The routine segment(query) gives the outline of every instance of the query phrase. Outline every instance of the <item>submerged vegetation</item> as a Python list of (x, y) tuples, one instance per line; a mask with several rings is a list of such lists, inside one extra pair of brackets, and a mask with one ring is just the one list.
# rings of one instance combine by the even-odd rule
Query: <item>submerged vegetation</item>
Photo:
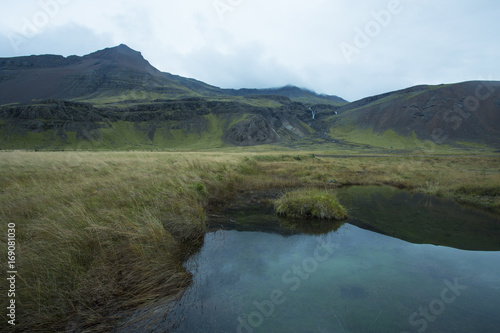
[(329, 192), (316, 189), (308, 189), (289, 192), (275, 201), (275, 206), (277, 214), (283, 216), (294, 218), (302, 218), (307, 217), (323, 219), (343, 220), (347, 218), (348, 216), (344, 208), (337, 200), (336, 196)]
[[(73, 330), (108, 331), (121, 319), (117, 314), (160, 299), (177, 298), (190, 282), (192, 278), (182, 265), (187, 256), (201, 246), (206, 229), (206, 214), (226, 204), (239, 192), (270, 189), (331, 188), (355, 184), (366, 185), (389, 185), (414, 191), (448, 197), (488, 210), (496, 214), (500, 213), (500, 159), (496, 156), (407, 156), (397, 155), (341, 158), (295, 152), (239, 153), (232, 152), (160, 153), (132, 152), (14, 152), (0, 152), (0, 220), (3, 226), (14, 222), (16, 226), (17, 258), (16, 331), (40, 332)], [(7, 237), (5, 232), (0, 235), (1, 252), (6, 253)], [(4, 315), (0, 327), (3, 332), (7, 324)], [(2, 283), (0, 292), (4, 293), (6, 284)], [(7, 306), (5, 297), (1, 306)]]

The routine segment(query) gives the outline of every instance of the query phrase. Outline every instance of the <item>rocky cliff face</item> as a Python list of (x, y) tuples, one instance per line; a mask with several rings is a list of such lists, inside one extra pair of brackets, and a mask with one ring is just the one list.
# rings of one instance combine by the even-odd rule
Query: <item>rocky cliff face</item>
[(266, 144), (277, 142), (279, 138), (278, 134), (266, 119), (261, 116), (255, 116), (241, 122), (233, 126), (226, 135), (226, 140), (227, 142), (242, 146), (246, 146)]
[[(129, 131), (145, 132), (150, 141), (154, 142), (160, 134), (181, 129), (185, 135), (198, 134), (208, 129), (207, 117), (215, 117), (219, 123), (211, 125), (220, 127), (220, 139), (229, 144), (239, 145), (243, 146), (265, 144), (301, 138), (309, 133), (303, 120), (310, 117), (309, 112), (303, 104), (290, 101), (287, 97), (270, 97), (272, 101), (281, 100), (280, 106), (270, 107), (251, 106), (243, 101), (211, 101), (204, 98), (190, 98), (175, 100), (159, 100), (154, 102), (133, 104), (123, 107), (113, 106), (97, 107), (92, 104), (57, 100), (44, 100), (35, 104), (5, 105), (0, 107), (0, 130), (5, 134), (3, 139), (17, 138), (49, 131), (56, 133), (56, 139), (64, 142), (75, 133), (77, 139), (91, 139), (95, 137), (106, 137), (102, 132), (114, 128), (120, 123), (129, 123), (133, 125)], [(0, 149), (3, 148), (0, 140)]]
[(4, 139), (8, 140), (11, 136), (18, 137), (28, 136), (29, 132), (35, 134), (50, 131), (56, 135), (55, 140), (68, 140), (68, 133), (75, 133), (76, 139), (83, 140), (89, 140), (93, 137), (88, 134), (101, 128), (109, 127), (110, 123), (102, 113), (89, 104), (52, 100), (48, 100), (36, 105), (24, 105), (5, 107), (0, 107), (0, 129), (3, 130)]

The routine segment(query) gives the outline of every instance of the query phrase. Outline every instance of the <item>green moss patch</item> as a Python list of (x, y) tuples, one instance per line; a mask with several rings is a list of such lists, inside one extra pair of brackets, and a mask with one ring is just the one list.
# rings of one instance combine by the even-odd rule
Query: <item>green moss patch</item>
[(294, 218), (313, 218), (324, 219), (343, 220), (347, 218), (348, 216), (343, 206), (338, 202), (335, 194), (326, 191), (315, 189), (309, 189), (305, 190), (300, 190), (287, 193), (282, 197), (274, 201), (276, 211), (278, 215)]

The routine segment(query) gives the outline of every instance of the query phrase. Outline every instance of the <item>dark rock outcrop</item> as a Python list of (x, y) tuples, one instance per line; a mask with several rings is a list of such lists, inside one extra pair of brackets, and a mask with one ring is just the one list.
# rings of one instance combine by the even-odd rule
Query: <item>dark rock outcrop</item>
[(231, 128), (226, 135), (226, 142), (242, 146), (249, 146), (274, 143), (278, 141), (279, 137), (277, 133), (265, 118), (261, 116), (256, 116), (238, 123)]

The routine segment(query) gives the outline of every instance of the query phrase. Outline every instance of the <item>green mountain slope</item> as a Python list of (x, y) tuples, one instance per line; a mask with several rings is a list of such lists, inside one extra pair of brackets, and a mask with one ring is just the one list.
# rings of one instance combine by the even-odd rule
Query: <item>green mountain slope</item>
[(323, 119), (322, 126), (334, 137), (361, 144), (369, 144), (388, 148), (392, 147), (400, 149), (423, 144), (427, 141), (430, 145), (474, 146), (478, 147), (483, 146), (500, 147), (500, 82), (493, 81), (487, 82), (474, 81), (447, 85), (431, 86), (418, 86), (394, 92), (366, 98), (346, 105), (338, 110), (339, 115)]

